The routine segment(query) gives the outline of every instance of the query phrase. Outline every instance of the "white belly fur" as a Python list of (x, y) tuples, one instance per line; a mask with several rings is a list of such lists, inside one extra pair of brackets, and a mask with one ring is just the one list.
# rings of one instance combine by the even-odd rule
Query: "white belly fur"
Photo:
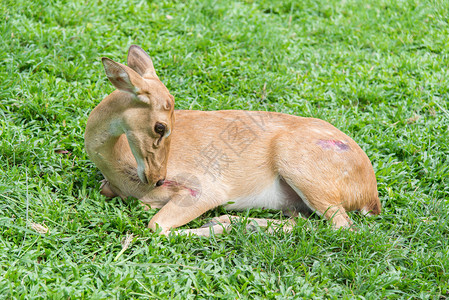
[(251, 208), (263, 208), (280, 210), (283, 209), (288, 198), (281, 184), (279, 176), (277, 177), (272, 184), (261, 191), (257, 193), (234, 199), (229, 201), (229, 204), (224, 205), (225, 208), (231, 210), (243, 210)]

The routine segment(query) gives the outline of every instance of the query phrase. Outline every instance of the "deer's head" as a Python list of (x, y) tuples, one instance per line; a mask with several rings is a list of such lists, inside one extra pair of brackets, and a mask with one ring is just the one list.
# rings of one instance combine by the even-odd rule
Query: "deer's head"
[(140, 47), (133, 45), (128, 52), (128, 66), (113, 61), (107, 58), (102, 59), (106, 74), (111, 83), (119, 90), (126, 93), (118, 93), (117, 96), (133, 100), (125, 102), (122, 114), (117, 122), (118, 131), (125, 133), (132, 153), (136, 160), (138, 176), (142, 182), (154, 186), (158, 186), (164, 183), (170, 144), (170, 136), (174, 123), (174, 98), (156, 74), (151, 58)]

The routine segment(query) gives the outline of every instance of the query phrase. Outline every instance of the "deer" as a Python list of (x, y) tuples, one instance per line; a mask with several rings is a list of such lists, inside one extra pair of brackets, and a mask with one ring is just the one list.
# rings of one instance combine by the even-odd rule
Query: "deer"
[[(333, 228), (353, 228), (353, 223), (346, 212), (357, 211), (366, 215), (377, 215), (382, 211), (378, 193), (375, 172), (368, 156), (352, 138), (324, 120), (275, 112), (234, 110), (211, 111), (175, 110), (175, 99), (157, 75), (151, 58), (143, 49), (134, 44), (128, 49), (127, 66), (104, 57), (102, 61), (107, 78), (117, 89), (107, 96), (91, 111), (87, 121), (85, 133), (85, 148), (89, 158), (104, 175), (99, 192), (106, 197), (137, 198), (150, 209), (160, 209), (150, 220), (148, 227), (159, 234), (182, 233), (204, 236), (226, 232), (238, 218), (227, 214), (215, 218), (203, 227), (180, 230), (174, 230), (199, 217), (204, 213), (219, 206), (235, 211), (259, 208), (278, 210), (288, 217), (309, 216), (314, 213), (330, 221)], [(291, 231), (295, 223), (292, 218), (285, 224), (280, 220), (249, 218), (262, 228), (274, 224), (284, 224), (283, 231)]]

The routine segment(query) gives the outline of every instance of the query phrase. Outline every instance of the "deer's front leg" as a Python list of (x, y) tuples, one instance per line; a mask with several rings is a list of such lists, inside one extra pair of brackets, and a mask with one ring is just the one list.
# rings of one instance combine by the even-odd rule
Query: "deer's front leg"
[(109, 181), (105, 178), (99, 182), (101, 183), (100, 190), (100, 194), (103, 195), (108, 198), (113, 198), (119, 196), (116, 192), (114, 192)]
[(170, 229), (178, 227), (186, 224), (200, 216), (207, 211), (212, 209), (223, 203), (222, 199), (225, 197), (215, 194), (215, 197), (207, 196), (204, 192), (199, 198), (198, 195), (188, 195), (184, 194), (175, 194), (169, 202), (163, 206), (159, 212), (151, 219), (148, 225), (149, 229), (156, 230), (159, 226), (162, 230), (159, 234), (169, 235)]

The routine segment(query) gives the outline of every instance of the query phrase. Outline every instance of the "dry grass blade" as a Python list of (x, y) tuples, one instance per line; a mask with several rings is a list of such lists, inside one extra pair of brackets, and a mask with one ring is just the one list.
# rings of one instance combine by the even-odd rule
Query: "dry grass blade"
[(30, 226), (31, 228), (37, 232), (41, 234), (45, 234), (49, 232), (49, 230), (47, 226), (36, 223), (32, 222), (31, 221)]
[(127, 250), (132, 241), (134, 237), (134, 235), (132, 233), (130, 234), (127, 233), (125, 237), (123, 238), (121, 243), (122, 245), (122, 249), (119, 253), (114, 259), (114, 261), (117, 261), (122, 254)]

